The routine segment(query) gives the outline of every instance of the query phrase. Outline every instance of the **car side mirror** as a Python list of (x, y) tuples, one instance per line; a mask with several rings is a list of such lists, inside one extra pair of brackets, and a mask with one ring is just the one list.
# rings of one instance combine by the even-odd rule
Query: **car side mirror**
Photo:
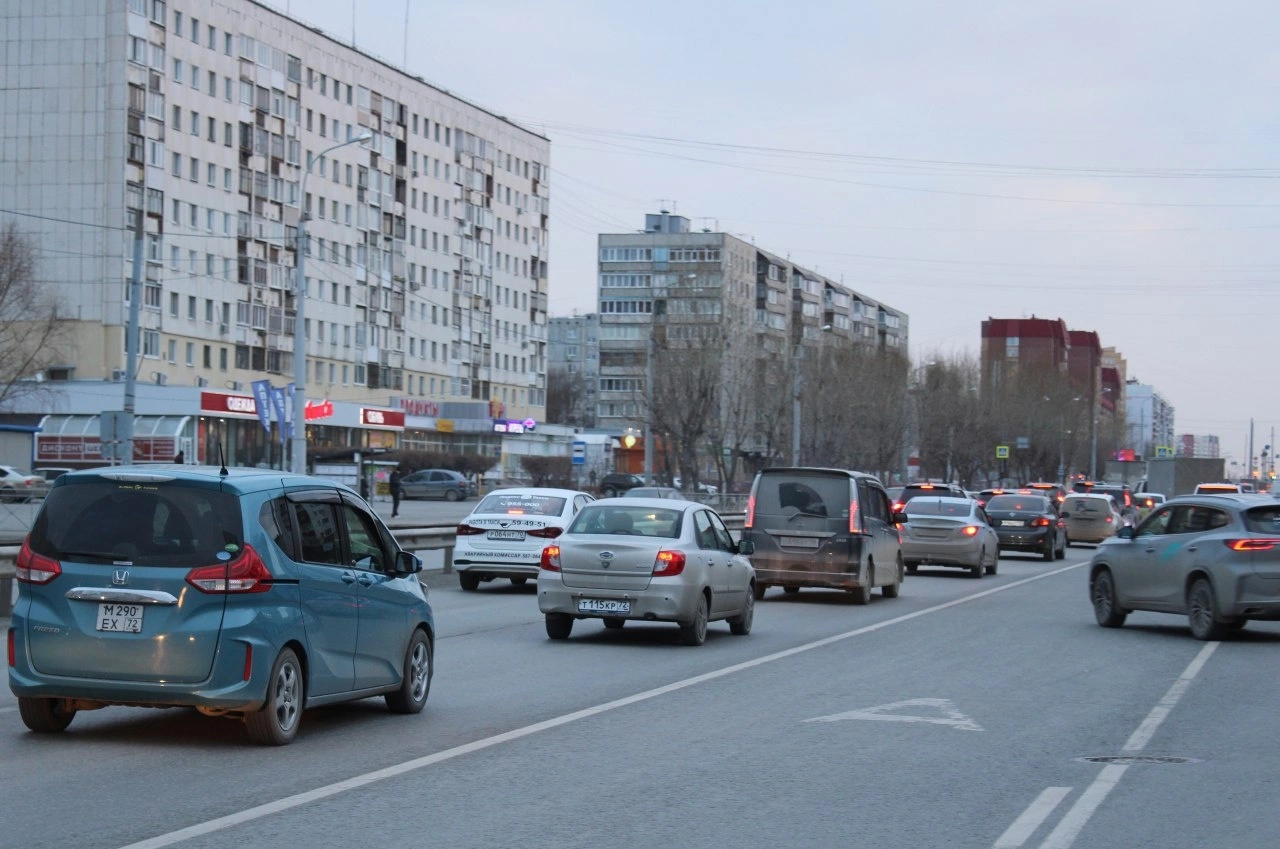
[(1121, 539), (1134, 539), (1134, 527), (1126, 525), (1118, 530), (1117, 537)]
[(896, 511), (892, 513), (891, 519), (894, 524), (905, 524), (909, 522), (908, 515), (903, 511)]
[(749, 539), (742, 539), (737, 542), (736, 547), (737, 554), (748, 556), (754, 553), (755, 549), (754, 541)]
[(395, 569), (396, 573), (405, 575), (414, 574), (421, 572), (423, 567), (421, 559), (416, 555), (410, 552), (404, 551), (400, 551), (396, 554), (395, 561)]

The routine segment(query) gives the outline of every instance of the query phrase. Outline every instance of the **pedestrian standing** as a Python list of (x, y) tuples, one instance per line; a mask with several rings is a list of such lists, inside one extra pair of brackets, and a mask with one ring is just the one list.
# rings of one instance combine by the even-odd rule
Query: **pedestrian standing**
[(392, 470), (390, 478), (390, 488), (393, 504), (392, 518), (397, 516), (402, 493), (401, 476), (398, 467)]

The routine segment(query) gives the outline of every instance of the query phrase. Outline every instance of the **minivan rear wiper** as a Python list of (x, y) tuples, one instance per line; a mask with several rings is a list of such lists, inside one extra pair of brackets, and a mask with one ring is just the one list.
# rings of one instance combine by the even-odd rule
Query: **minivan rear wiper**
[(824, 514), (819, 514), (797, 509), (797, 511), (789, 516), (788, 515), (788, 520), (801, 516), (806, 516), (814, 518), (820, 518), (824, 519), (829, 517)]
[(111, 553), (84, 551), (59, 551), (56, 556), (56, 559), (81, 558), (89, 558), (111, 562), (119, 559), (117, 555)]

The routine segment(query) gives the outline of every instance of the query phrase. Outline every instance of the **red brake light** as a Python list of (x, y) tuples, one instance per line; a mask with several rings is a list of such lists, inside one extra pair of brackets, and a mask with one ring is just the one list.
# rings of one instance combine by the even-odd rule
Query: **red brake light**
[(531, 529), (526, 531), (527, 536), (538, 538), (553, 539), (557, 538), (564, 532), (563, 528), (555, 526), (547, 526), (547, 527)]
[(652, 573), (652, 577), (663, 577), (679, 575), (683, 572), (686, 562), (686, 556), (682, 551), (674, 550), (660, 550), (656, 556)]
[(16, 656), (15, 633), (13, 628), (9, 628), (7, 632), (7, 654), (8, 664), (11, 668), (16, 665)]
[(271, 587), (272, 575), (252, 546), (246, 545), (240, 557), (227, 564), (217, 564), (196, 568), (190, 571), (185, 580), (200, 592), (212, 594), (238, 594), (267, 592)]
[(744, 529), (749, 529), (753, 527), (755, 507), (755, 496), (754, 492), (749, 495), (744, 521)]
[[(905, 506), (905, 502), (901, 501), (895, 501), (892, 505), (893, 512), (901, 512)], [(853, 530), (852, 526), (850, 530)]]
[(974, 536), (978, 533), (979, 527), (970, 525), (962, 529), (962, 533), (966, 536), (970, 537)]
[(47, 584), (57, 577), (62, 573), (60, 563), (53, 559), (36, 553), (31, 550), (29, 538), (25, 539), (15, 560), (16, 577), (19, 582), (40, 585)]
[[(861, 533), (862, 530), (857, 500), (851, 498), (849, 510), (849, 533)], [(892, 508), (892, 512), (898, 512), (903, 508), (896, 502)]]
[(1034, 527), (1048, 527), (1051, 523), (1049, 519), (1045, 517), (1038, 517), (1032, 521), (1031, 525)]
[(1280, 539), (1272, 538), (1245, 538), (1243, 539), (1232, 539), (1224, 540), (1225, 545), (1235, 551), (1270, 551), (1280, 544)]
[(560, 572), (561, 568), (560, 556), (561, 550), (558, 545), (550, 545), (543, 548), (540, 560), (540, 568), (549, 571)]
[(252, 667), (252, 662), (253, 650), (252, 643), (246, 643), (245, 647), (246, 651), (244, 668), (243, 671), (243, 681), (249, 681), (251, 677)]
[(485, 529), (469, 525), (465, 523), (460, 523), (456, 529), (456, 535), (461, 536), (476, 535), (485, 533)]
[(1113, 521), (1113, 516), (1109, 515), (1105, 518), (1105, 523), (1112, 523)]

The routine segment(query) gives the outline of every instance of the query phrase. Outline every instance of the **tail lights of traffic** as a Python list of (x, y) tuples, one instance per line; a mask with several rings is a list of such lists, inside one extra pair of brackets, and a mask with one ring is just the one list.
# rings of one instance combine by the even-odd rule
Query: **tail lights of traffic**
[(1048, 518), (1042, 516), (1034, 519), (1031, 523), (1031, 527), (1046, 527), (1050, 526), (1051, 522)]
[(51, 558), (33, 552), (30, 547), (29, 539), (25, 539), (15, 560), (16, 578), (20, 583), (39, 584), (46, 584), (60, 575), (62, 571), (59, 562)]
[(543, 548), (540, 560), (540, 568), (549, 571), (553, 571), (557, 572), (561, 571), (561, 563), (560, 558), (561, 550), (558, 545), (549, 545)]
[[(862, 527), (861, 519), (858, 507), (858, 502), (856, 498), (850, 500), (849, 513), (849, 524), (848, 528), (850, 533), (862, 533)], [(893, 512), (898, 512), (902, 509), (894, 505)]]
[(656, 556), (652, 573), (652, 577), (666, 577), (679, 575), (683, 572), (686, 562), (686, 556), (682, 551), (674, 550), (660, 550)]
[(485, 533), (485, 529), (464, 523), (460, 523), (456, 529), (456, 535), (461, 536), (479, 535)]
[(551, 539), (558, 538), (563, 532), (563, 528), (555, 526), (550, 526), (546, 527), (526, 530), (527, 536), (538, 538)]
[(1271, 551), (1280, 545), (1280, 539), (1274, 538), (1245, 538), (1241, 539), (1228, 539), (1223, 542), (1231, 549), (1235, 551)]
[(754, 492), (749, 495), (744, 520), (744, 529), (750, 529), (753, 527), (756, 502), (756, 497)]
[(187, 574), (186, 581), (201, 592), (209, 594), (235, 594), (258, 593), (269, 591), (271, 587), (272, 576), (265, 564), (251, 546), (245, 545), (242, 555), (232, 562), (195, 568)]
[(963, 528), (962, 530), (962, 534), (968, 537), (973, 537), (978, 533), (979, 529), (977, 526), (970, 525)]

